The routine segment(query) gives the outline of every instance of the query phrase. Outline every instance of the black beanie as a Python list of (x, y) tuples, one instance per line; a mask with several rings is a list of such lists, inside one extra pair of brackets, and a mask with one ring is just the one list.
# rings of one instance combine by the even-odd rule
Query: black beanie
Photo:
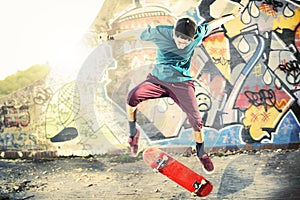
[(194, 37), (196, 30), (196, 25), (194, 21), (188, 18), (182, 18), (178, 20), (175, 27), (175, 34), (178, 38), (179, 36), (185, 39), (187, 39), (194, 38)]

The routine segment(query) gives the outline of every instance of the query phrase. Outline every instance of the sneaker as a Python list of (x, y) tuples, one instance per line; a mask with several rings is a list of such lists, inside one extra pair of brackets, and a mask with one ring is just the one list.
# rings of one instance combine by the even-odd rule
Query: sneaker
[(200, 158), (199, 159), (202, 165), (202, 167), (205, 173), (210, 174), (214, 172), (214, 166), (210, 158), (207, 154), (205, 154)]
[(140, 132), (138, 129), (137, 132), (133, 139), (130, 137), (129, 136), (128, 142), (130, 146), (130, 151), (133, 156), (137, 156), (138, 150), (138, 144), (140, 133)]

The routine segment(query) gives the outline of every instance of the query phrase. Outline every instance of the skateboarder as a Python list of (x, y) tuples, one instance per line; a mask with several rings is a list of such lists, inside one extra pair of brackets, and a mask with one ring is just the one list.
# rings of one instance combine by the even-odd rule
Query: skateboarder
[(150, 99), (168, 97), (172, 98), (177, 105), (185, 112), (190, 123), (193, 129), (193, 133), (196, 144), (197, 155), (206, 173), (213, 173), (214, 167), (209, 156), (204, 150), (204, 145), (203, 122), (198, 109), (193, 79), (190, 72), (191, 59), (195, 49), (210, 32), (228, 21), (232, 20), (241, 14), (241, 8), (231, 14), (209, 22), (198, 25), (190, 18), (181, 18), (176, 22), (175, 26), (169, 26), (159, 25), (153, 28), (149, 26), (140, 35), (140, 39), (146, 41), (150, 41), (156, 44), (157, 48), (156, 62), (152, 71), (145, 80), (130, 91), (127, 96), (127, 115), (129, 122), (130, 135), (128, 141), (132, 154), (136, 156), (138, 149), (138, 143), (140, 132), (136, 127), (136, 109), (138, 104), (143, 101)]

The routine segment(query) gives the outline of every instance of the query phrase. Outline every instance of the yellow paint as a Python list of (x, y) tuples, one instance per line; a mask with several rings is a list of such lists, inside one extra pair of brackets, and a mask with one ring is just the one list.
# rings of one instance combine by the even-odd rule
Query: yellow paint
[(274, 18), (273, 25), (272, 29), (275, 30), (277, 28), (285, 29), (289, 29), (294, 30), (296, 26), (300, 23), (300, 8), (298, 8), (294, 10), (295, 14), (294, 16), (289, 18), (290, 17), (286, 17), (283, 15), (278, 16), (280, 17)]
[[(204, 44), (205, 48), (212, 59), (212, 60), (216, 66), (226, 79), (229, 81), (231, 80), (231, 69), (228, 61), (230, 60), (230, 55), (229, 42), (227, 38), (225, 37), (223, 33), (216, 33), (216, 35), (213, 35), (208, 38), (203, 44)], [(218, 59), (218, 61), (215, 60)]]
[[(264, 105), (259, 106), (255, 106), (251, 105), (247, 111), (245, 113), (245, 118), (243, 122), (244, 126), (246, 127), (250, 127), (250, 135), (253, 139), (257, 141), (261, 140), (264, 136), (270, 137), (269, 133), (265, 131), (262, 130), (265, 128), (274, 128), (277, 124), (277, 120), (280, 119), (285, 112), (284, 111), (280, 112), (274, 107), (268, 107), (266, 112)], [(282, 100), (280, 104), (276, 104), (276, 107), (280, 109), (284, 109), (285, 103), (286, 105), (285, 100)]]

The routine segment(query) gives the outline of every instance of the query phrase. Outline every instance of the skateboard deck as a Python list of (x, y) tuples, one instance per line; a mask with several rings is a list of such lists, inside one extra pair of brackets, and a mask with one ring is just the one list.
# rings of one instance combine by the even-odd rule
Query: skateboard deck
[(206, 179), (192, 170), (163, 151), (159, 149), (154, 147), (150, 147), (144, 151), (143, 156), (144, 162), (148, 165), (155, 171), (160, 173), (167, 177), (189, 191), (195, 196), (204, 197), (210, 194), (214, 186)]

